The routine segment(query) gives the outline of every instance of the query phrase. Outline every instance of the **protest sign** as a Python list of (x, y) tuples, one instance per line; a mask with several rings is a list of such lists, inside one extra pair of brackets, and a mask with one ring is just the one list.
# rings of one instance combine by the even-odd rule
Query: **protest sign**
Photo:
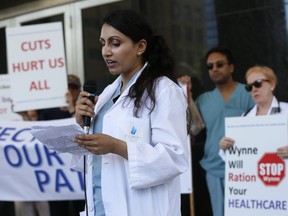
[(67, 105), (65, 101), (65, 94), (67, 91), (67, 77), (63, 38), (62, 23), (58, 22), (54, 23), (42, 24), (10, 28), (6, 28), (7, 51), (8, 73), (10, 74), (11, 84), (11, 96), (13, 100), (14, 108), (14, 112), (23, 111), (31, 109), (38, 109), (54, 107), (59, 107)]
[(0, 75), (0, 119), (3, 120), (22, 120), (22, 117), (12, 111), (12, 101), (10, 91), (10, 82), (9, 75), (5, 74), (6, 75)]
[(225, 136), (229, 137), (235, 140), (234, 146), (226, 151), (225, 160), (225, 216), (241, 216), (245, 215), (254, 216), (268, 216), (272, 215), (283, 216), (287, 216), (288, 206), (288, 198), (286, 193), (288, 185), (287, 170), (288, 168), (286, 162), (279, 157), (276, 153), (277, 147), (287, 146), (287, 117), (282, 115), (271, 115), (269, 116), (245, 117), (233, 117), (225, 119)]
[[(182, 194), (192, 194), (193, 192), (193, 186), (192, 167), (192, 162), (191, 143), (191, 137), (189, 133), (187, 136), (187, 150), (189, 166), (187, 170), (182, 174), (180, 175), (181, 191)], [(180, 82), (178, 82), (178, 83), (182, 89), (187, 98), (191, 97), (190, 96), (190, 93), (187, 84), (184, 84)], [(187, 99), (187, 101), (188, 105), (189, 103)]]
[(187, 170), (182, 174), (180, 176), (181, 190), (181, 194), (191, 194), (193, 192), (193, 188), (192, 171), (192, 158), (190, 137), (191, 136), (187, 136), (188, 154), (188, 158), (189, 166)]
[(30, 201), (53, 200), (76, 200), (84, 198), (84, 178), (82, 173), (70, 169), (70, 162), (72, 155), (65, 153), (58, 154), (53, 151), (48, 149), (41, 143), (31, 135), (28, 131), (32, 126), (45, 126), (66, 125), (75, 123), (75, 118), (70, 119), (47, 121), (38, 121), (34, 122), (30, 121), (17, 122), (9, 121), (0, 121), (0, 168), (1, 172), (0, 179), (0, 200), (7, 201)]

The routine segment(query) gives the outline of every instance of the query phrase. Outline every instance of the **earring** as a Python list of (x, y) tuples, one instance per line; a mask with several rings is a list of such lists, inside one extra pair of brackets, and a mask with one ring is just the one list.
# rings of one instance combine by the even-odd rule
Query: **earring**
[(138, 52), (139, 57), (141, 54), (141, 52)]

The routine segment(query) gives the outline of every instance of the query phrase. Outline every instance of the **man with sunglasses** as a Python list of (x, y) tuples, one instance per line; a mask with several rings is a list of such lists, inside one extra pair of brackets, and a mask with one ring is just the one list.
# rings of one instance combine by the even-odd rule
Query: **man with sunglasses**
[(204, 155), (200, 163), (202, 167), (206, 172), (206, 180), (210, 197), (211, 204), (212, 206), (213, 216), (224, 216), (224, 184), (225, 164), (219, 155), (219, 141), (224, 135), (224, 126), (225, 117), (241, 116), (244, 112), (254, 105), (252, 98), (246, 90), (244, 85), (233, 80), (234, 67), (235, 68), (232, 54), (230, 50), (224, 47), (214, 47), (208, 51), (205, 57), (206, 66), (211, 80), (215, 83), (215, 89), (204, 93), (197, 98), (196, 104), (202, 117), (206, 127), (206, 137), (204, 151)]

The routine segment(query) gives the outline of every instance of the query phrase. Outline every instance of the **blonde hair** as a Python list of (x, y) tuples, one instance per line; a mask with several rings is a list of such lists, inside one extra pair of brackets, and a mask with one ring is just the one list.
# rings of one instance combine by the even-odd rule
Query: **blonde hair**
[(277, 85), (277, 78), (274, 72), (270, 67), (262, 65), (255, 65), (257, 66), (253, 66), (248, 69), (245, 75), (246, 81), (247, 79), (247, 77), (253, 73), (259, 73), (263, 74), (266, 78), (266, 79), (275, 84), (276, 87)]

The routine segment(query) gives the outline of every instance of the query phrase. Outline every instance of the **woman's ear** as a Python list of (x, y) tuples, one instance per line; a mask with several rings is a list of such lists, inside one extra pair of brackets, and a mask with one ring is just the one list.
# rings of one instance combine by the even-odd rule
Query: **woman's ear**
[(271, 84), (271, 91), (274, 92), (275, 88), (275, 83), (273, 81)]
[(147, 47), (147, 43), (145, 39), (141, 39), (137, 44), (137, 53), (138, 55), (142, 55), (145, 51)]

